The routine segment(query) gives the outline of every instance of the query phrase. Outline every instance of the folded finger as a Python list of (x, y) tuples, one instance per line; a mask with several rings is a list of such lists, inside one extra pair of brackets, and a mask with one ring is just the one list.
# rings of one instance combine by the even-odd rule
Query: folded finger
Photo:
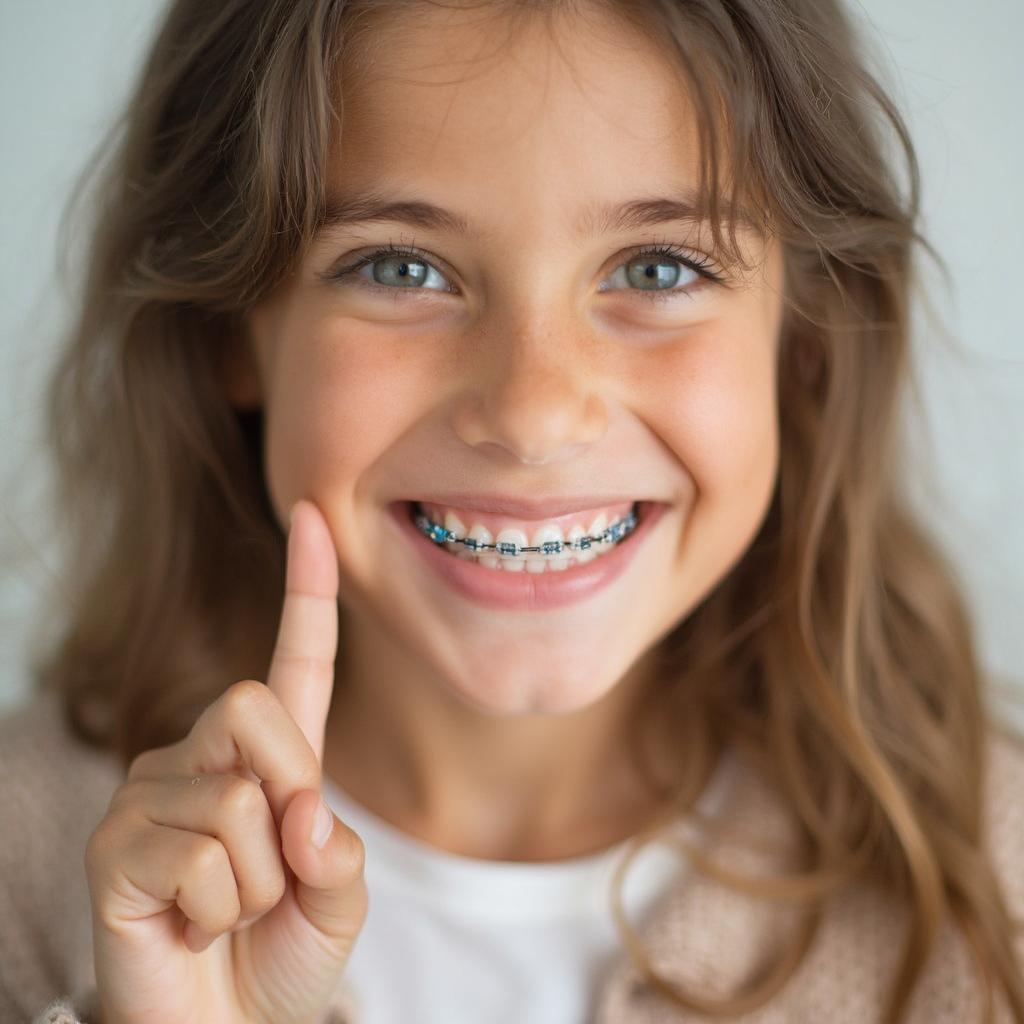
[(280, 839), (266, 796), (258, 784), (235, 775), (197, 775), (198, 783), (188, 778), (171, 778), (127, 784), (125, 797), (152, 823), (199, 833), (218, 839), (226, 850), (235, 879), (242, 916), (254, 918), (274, 907), (284, 894), (286, 881), (280, 850)]
[(203, 712), (184, 743), (173, 753), (173, 775), (234, 774), (248, 769), (260, 780), (278, 828), (290, 800), (302, 789), (319, 788), (321, 775), (320, 765), (304, 733), (273, 693), (264, 685), (253, 680), (243, 680), (234, 684)]

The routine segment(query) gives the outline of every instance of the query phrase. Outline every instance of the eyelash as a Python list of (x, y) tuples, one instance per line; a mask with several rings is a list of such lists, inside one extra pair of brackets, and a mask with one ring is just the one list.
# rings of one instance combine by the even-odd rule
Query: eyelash
[[(662, 243), (638, 249), (623, 262), (629, 263), (642, 258), (661, 257), (673, 260), (692, 270), (711, 283), (725, 284), (725, 277), (710, 269), (715, 264), (705, 255), (696, 260), (691, 252), (668, 243)], [(402, 257), (435, 266), (416, 248), (389, 243), (361, 256), (352, 265), (328, 272), (325, 276), (328, 281), (337, 281), (355, 274), (361, 268), (389, 257)], [(625, 289), (639, 293), (646, 301), (665, 302), (678, 295), (689, 296), (696, 288), (692, 287), (685, 289), (676, 288), (664, 289)], [(406, 291), (414, 292), (437, 291), (433, 289), (402, 289), (360, 279), (360, 285), (375, 290), (396, 293)]]

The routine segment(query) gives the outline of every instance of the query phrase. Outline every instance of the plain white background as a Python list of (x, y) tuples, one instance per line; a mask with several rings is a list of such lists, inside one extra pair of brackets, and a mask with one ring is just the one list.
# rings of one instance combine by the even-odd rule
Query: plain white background
[[(915, 308), (915, 343), (922, 369), (923, 407), (920, 415), (908, 407), (908, 425), (915, 445), (915, 499), (950, 553), (976, 610), (981, 652), (987, 670), (1008, 683), (1008, 693), (1024, 696), (1024, 461), (1024, 345), (1020, 323), (1024, 191), (1019, 184), (1024, 142), (1020, 105), (1024, 97), (1024, 66), (1018, 48), (1024, 33), (1024, 5), (1018, 0), (977, 0), (969, 5), (924, 0), (869, 0), (853, 9), (867, 24), (874, 55), (872, 69), (881, 76), (909, 123), (923, 168), (924, 228), (952, 270), (952, 289), (926, 264), (930, 310)], [(146, 0), (2, 0), (0, 11), (0, 132), (5, 155), (0, 170), (3, 233), (0, 237), (0, 505), (0, 712), (28, 698), (23, 639), (27, 626), (39, 624), (39, 603), (53, 585), (57, 564), (32, 503), (44, 500), (48, 473), (40, 443), (41, 389), (67, 309), (56, 267), (56, 223), (69, 186), (94, 141), (117, 110), (164, 4)], [(1024, 727), (1024, 706), (997, 699), (997, 709)]]

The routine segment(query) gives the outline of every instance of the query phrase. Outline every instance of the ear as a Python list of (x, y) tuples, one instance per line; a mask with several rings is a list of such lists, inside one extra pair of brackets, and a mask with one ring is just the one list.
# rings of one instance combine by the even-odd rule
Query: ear
[(221, 346), (221, 370), (226, 394), (231, 405), (240, 410), (261, 408), (263, 401), (263, 390), (259, 371), (250, 340), (243, 331), (226, 335)]

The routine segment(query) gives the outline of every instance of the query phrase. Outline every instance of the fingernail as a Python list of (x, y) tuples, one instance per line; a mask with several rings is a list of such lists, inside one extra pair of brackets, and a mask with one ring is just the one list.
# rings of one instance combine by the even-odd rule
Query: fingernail
[(316, 848), (322, 849), (332, 831), (334, 820), (333, 816), (321, 797), (314, 818), (311, 839)]
[(290, 529), (294, 519), (295, 508), (298, 502), (293, 504), (289, 513), (289, 527)]

